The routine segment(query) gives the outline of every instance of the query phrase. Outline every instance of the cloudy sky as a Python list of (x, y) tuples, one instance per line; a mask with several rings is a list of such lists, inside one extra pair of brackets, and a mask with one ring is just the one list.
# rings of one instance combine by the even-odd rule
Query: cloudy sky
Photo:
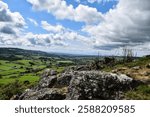
[(34, 49), (51, 52), (56, 52), (78, 54), (97, 54), (98, 52), (102, 55), (121, 55), (122, 48), (127, 47), (132, 49), (139, 55), (143, 55), (150, 54), (150, 0), (0, 0), (0, 47), (14, 47), (30, 49)]

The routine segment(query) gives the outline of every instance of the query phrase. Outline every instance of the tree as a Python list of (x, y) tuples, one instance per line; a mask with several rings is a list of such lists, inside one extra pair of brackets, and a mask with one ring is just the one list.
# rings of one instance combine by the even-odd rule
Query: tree
[(30, 66), (32, 66), (36, 64), (32, 62), (29, 62)]
[(134, 58), (135, 55), (134, 54), (133, 49), (130, 49), (126, 47), (124, 47), (122, 52), (123, 54), (123, 60), (129, 62), (131, 62)]

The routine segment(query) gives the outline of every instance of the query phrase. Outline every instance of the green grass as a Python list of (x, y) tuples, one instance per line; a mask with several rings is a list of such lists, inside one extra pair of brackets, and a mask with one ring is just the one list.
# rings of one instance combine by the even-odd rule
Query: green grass
[(70, 60), (66, 61), (68, 60), (64, 61), (56, 61), (59, 63), (73, 63), (73, 61), (68, 61)]
[(4, 78), (0, 79), (0, 84), (4, 84), (4, 85), (15, 82), (15, 80), (18, 80), (23, 83), (24, 81), (28, 81), (33, 84), (34, 83), (38, 81), (39, 81), (40, 76), (39, 78), (39, 76), (32, 75), (34, 74), (28, 74), (23, 76), (22, 76), (18, 78)]
[(0, 70), (4, 71), (5, 70), (9, 70), (11, 68), (5, 65), (0, 65)]
[(143, 67), (147, 65), (148, 64), (150, 64), (150, 58), (146, 57), (142, 57), (142, 58), (137, 59), (131, 62), (115, 63), (117, 64), (112, 67), (106, 66), (105, 66), (103, 70), (109, 72), (114, 69), (117, 69), (123, 67), (127, 67), (131, 68), (136, 66), (140, 66)]
[(150, 100), (150, 86), (146, 85), (142, 85), (136, 88), (136, 89), (132, 91), (128, 91), (125, 95), (126, 100), (127, 99), (138, 100)]
[(12, 78), (2, 78), (4, 79), (0, 79), (0, 84), (3, 85), (7, 85), (7, 84), (15, 82), (16, 79)]
[(28, 75), (21, 76), (19, 79), (20, 82), (29, 81), (31, 83), (33, 83), (39, 81), (39, 78), (41, 77), (31, 74), (26, 74)]
[[(27, 67), (31, 67), (31, 65), (30, 66), (29, 62), (34, 62), (32, 61), (36, 62), (34, 64), (36, 65), (32, 66), (32, 68), (35, 68), (44, 69), (46, 65), (42, 65), (44, 64), (39, 60), (23, 60), (11, 61), (11, 62), (3, 60), (0, 60), (0, 76), (1, 76), (0, 80), (0, 84), (7, 85), (7, 84), (15, 82), (16, 79), (18, 79), (20, 83), (21, 82), (28, 81), (32, 83), (37, 82), (39, 80), (39, 76), (37, 76), (33, 74), (29, 73), (31, 74), (28, 73), (27, 75), (27, 73), (22, 76), (20, 76), (20, 72), (21, 73), (25, 72)], [(19, 68), (22, 66), (24, 68)]]
[[(33, 59), (33, 57), (31, 60), (27, 59), (20, 60), (14, 61), (8, 62), (10, 61), (0, 60), (0, 84), (7, 85), (7, 84), (15, 82), (15, 80), (20, 80), (18, 81), (23, 83), (24, 81), (28, 81), (33, 84), (37, 82), (37, 80), (38, 82), (40, 77), (39, 76), (44, 70), (45, 69), (46, 69), (47, 64), (51, 62), (50, 61), (44, 62), (43, 62), (37, 58)], [(60, 73), (61, 72), (64, 70), (64, 67), (56, 67), (56, 65), (55, 67), (56, 62), (51, 63), (55, 66), (50, 66), (53, 67), (50, 69), (53, 69)], [(39, 69), (41, 70), (36, 73), (25, 73), (26, 72), (26, 68)], [(35, 64), (31, 66), (29, 63), (29, 62), (33, 62)], [(65, 62), (72, 62), (70, 61), (62, 61)], [(21, 74), (19, 73), (23, 73), (23, 74), (24, 75), (20, 76)]]
[(10, 75), (13, 74), (19, 74), (21, 72), (25, 72), (25, 70), (23, 69), (10, 69), (12, 70), (7, 70), (0, 72), (1, 75), (4, 76)]
[(64, 69), (64, 67), (59, 67), (57, 70), (58, 73), (61, 73)]
[(20, 76), (17, 74), (13, 74), (9, 75), (3, 76), (3, 78), (18, 78)]
[[(14, 95), (19, 93), (20, 94), (26, 89), (36, 85), (40, 78), (40, 74), (43, 73), (44, 69), (46, 69), (47, 65), (51, 64), (49, 63), (53, 64), (48, 67), (51, 69), (53, 69), (60, 73), (61, 72), (64, 70), (64, 67), (56, 67), (56, 61), (49, 61), (43, 62), (36, 56), (32, 56), (32, 58), (25, 59), (13, 61), (0, 60), (0, 99), (9, 99)], [(29, 70), (26, 68), (36, 69), (41, 71), (35, 72), (37, 73), (27, 72)], [(65, 63), (70, 63), (70, 61), (62, 61)], [(31, 61), (33, 64), (32, 66), (30, 63)], [(29, 83), (24, 83), (27, 81), (29, 81)]]
[(139, 66), (143, 66), (150, 63), (150, 58), (142, 57), (144, 58), (141, 58), (133, 62), (127, 64), (129, 68), (130, 67)]
[(52, 66), (51, 70), (52, 69), (55, 70), (59, 73), (61, 73), (64, 69), (66, 67), (60, 67)]
[(22, 65), (24, 65), (29, 66), (30, 64), (28, 63), (33, 61), (30, 60), (17, 60), (15, 63)]
[(38, 68), (43, 69), (47, 66), (45, 65), (35, 65), (31, 68)]

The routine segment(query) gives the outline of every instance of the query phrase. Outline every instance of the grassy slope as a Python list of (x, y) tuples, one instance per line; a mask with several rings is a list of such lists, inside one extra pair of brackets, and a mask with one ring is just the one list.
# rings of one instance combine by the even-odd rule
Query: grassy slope
[[(106, 67), (102, 70), (111, 72), (114, 71), (118, 70), (117, 71), (116, 73), (122, 73), (127, 75), (133, 78), (142, 80), (146, 80), (150, 81), (150, 74), (149, 75), (145, 75), (145, 73), (150, 73), (150, 69), (150, 68), (145, 67), (149, 64), (150, 64), (150, 57), (144, 57), (140, 58), (132, 62), (128, 62), (120, 64), (116, 64), (115, 66), (111, 67)], [(136, 88), (135, 90), (126, 92), (125, 97), (125, 99), (143, 100), (150, 100), (150, 84), (148, 85), (142, 85)], [(133, 68), (136, 67), (139, 66), (139, 69), (137, 70)]]
[[(40, 60), (39, 57), (41, 56), (33, 56), (28, 58), (24, 58), (25, 57), (21, 56), (22, 55), (18, 56), (22, 58), (22, 60), (9, 61), (7, 60), (0, 60), (0, 99), (9, 99), (15, 94), (19, 94), (26, 89), (32, 87), (30, 86), (36, 85), (39, 80), (40, 76), (40, 75), (44, 70), (45, 69), (49, 68), (55, 70), (60, 73), (61, 72), (64, 70), (64, 66), (58, 66), (59, 61), (61, 60), (61, 62), (66, 63), (68, 63), (68, 61), (64, 60), (64, 61), (60, 59), (57, 60), (57, 58), (51, 61), (50, 60), (44, 61)], [(27, 72), (30, 68), (32, 70), (28, 72)], [(29, 82), (29, 84), (25, 84), (25, 82)], [(33, 65), (29, 64), (32, 63), (33, 63)], [(50, 63), (50, 66), (46, 66), (49, 65)], [(71, 62), (70, 60), (69, 62)]]

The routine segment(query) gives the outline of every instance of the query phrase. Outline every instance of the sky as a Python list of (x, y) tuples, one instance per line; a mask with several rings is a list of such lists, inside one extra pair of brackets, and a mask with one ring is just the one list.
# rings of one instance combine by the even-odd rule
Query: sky
[(49, 52), (76, 54), (91, 55), (96, 55), (98, 52), (101, 55), (121, 55), (123, 48), (127, 48), (132, 49), (137, 56), (141, 56), (145, 55), (150, 54), (150, 0), (0, 0), (0, 47), (14, 47), (28, 49), (39, 50)]

